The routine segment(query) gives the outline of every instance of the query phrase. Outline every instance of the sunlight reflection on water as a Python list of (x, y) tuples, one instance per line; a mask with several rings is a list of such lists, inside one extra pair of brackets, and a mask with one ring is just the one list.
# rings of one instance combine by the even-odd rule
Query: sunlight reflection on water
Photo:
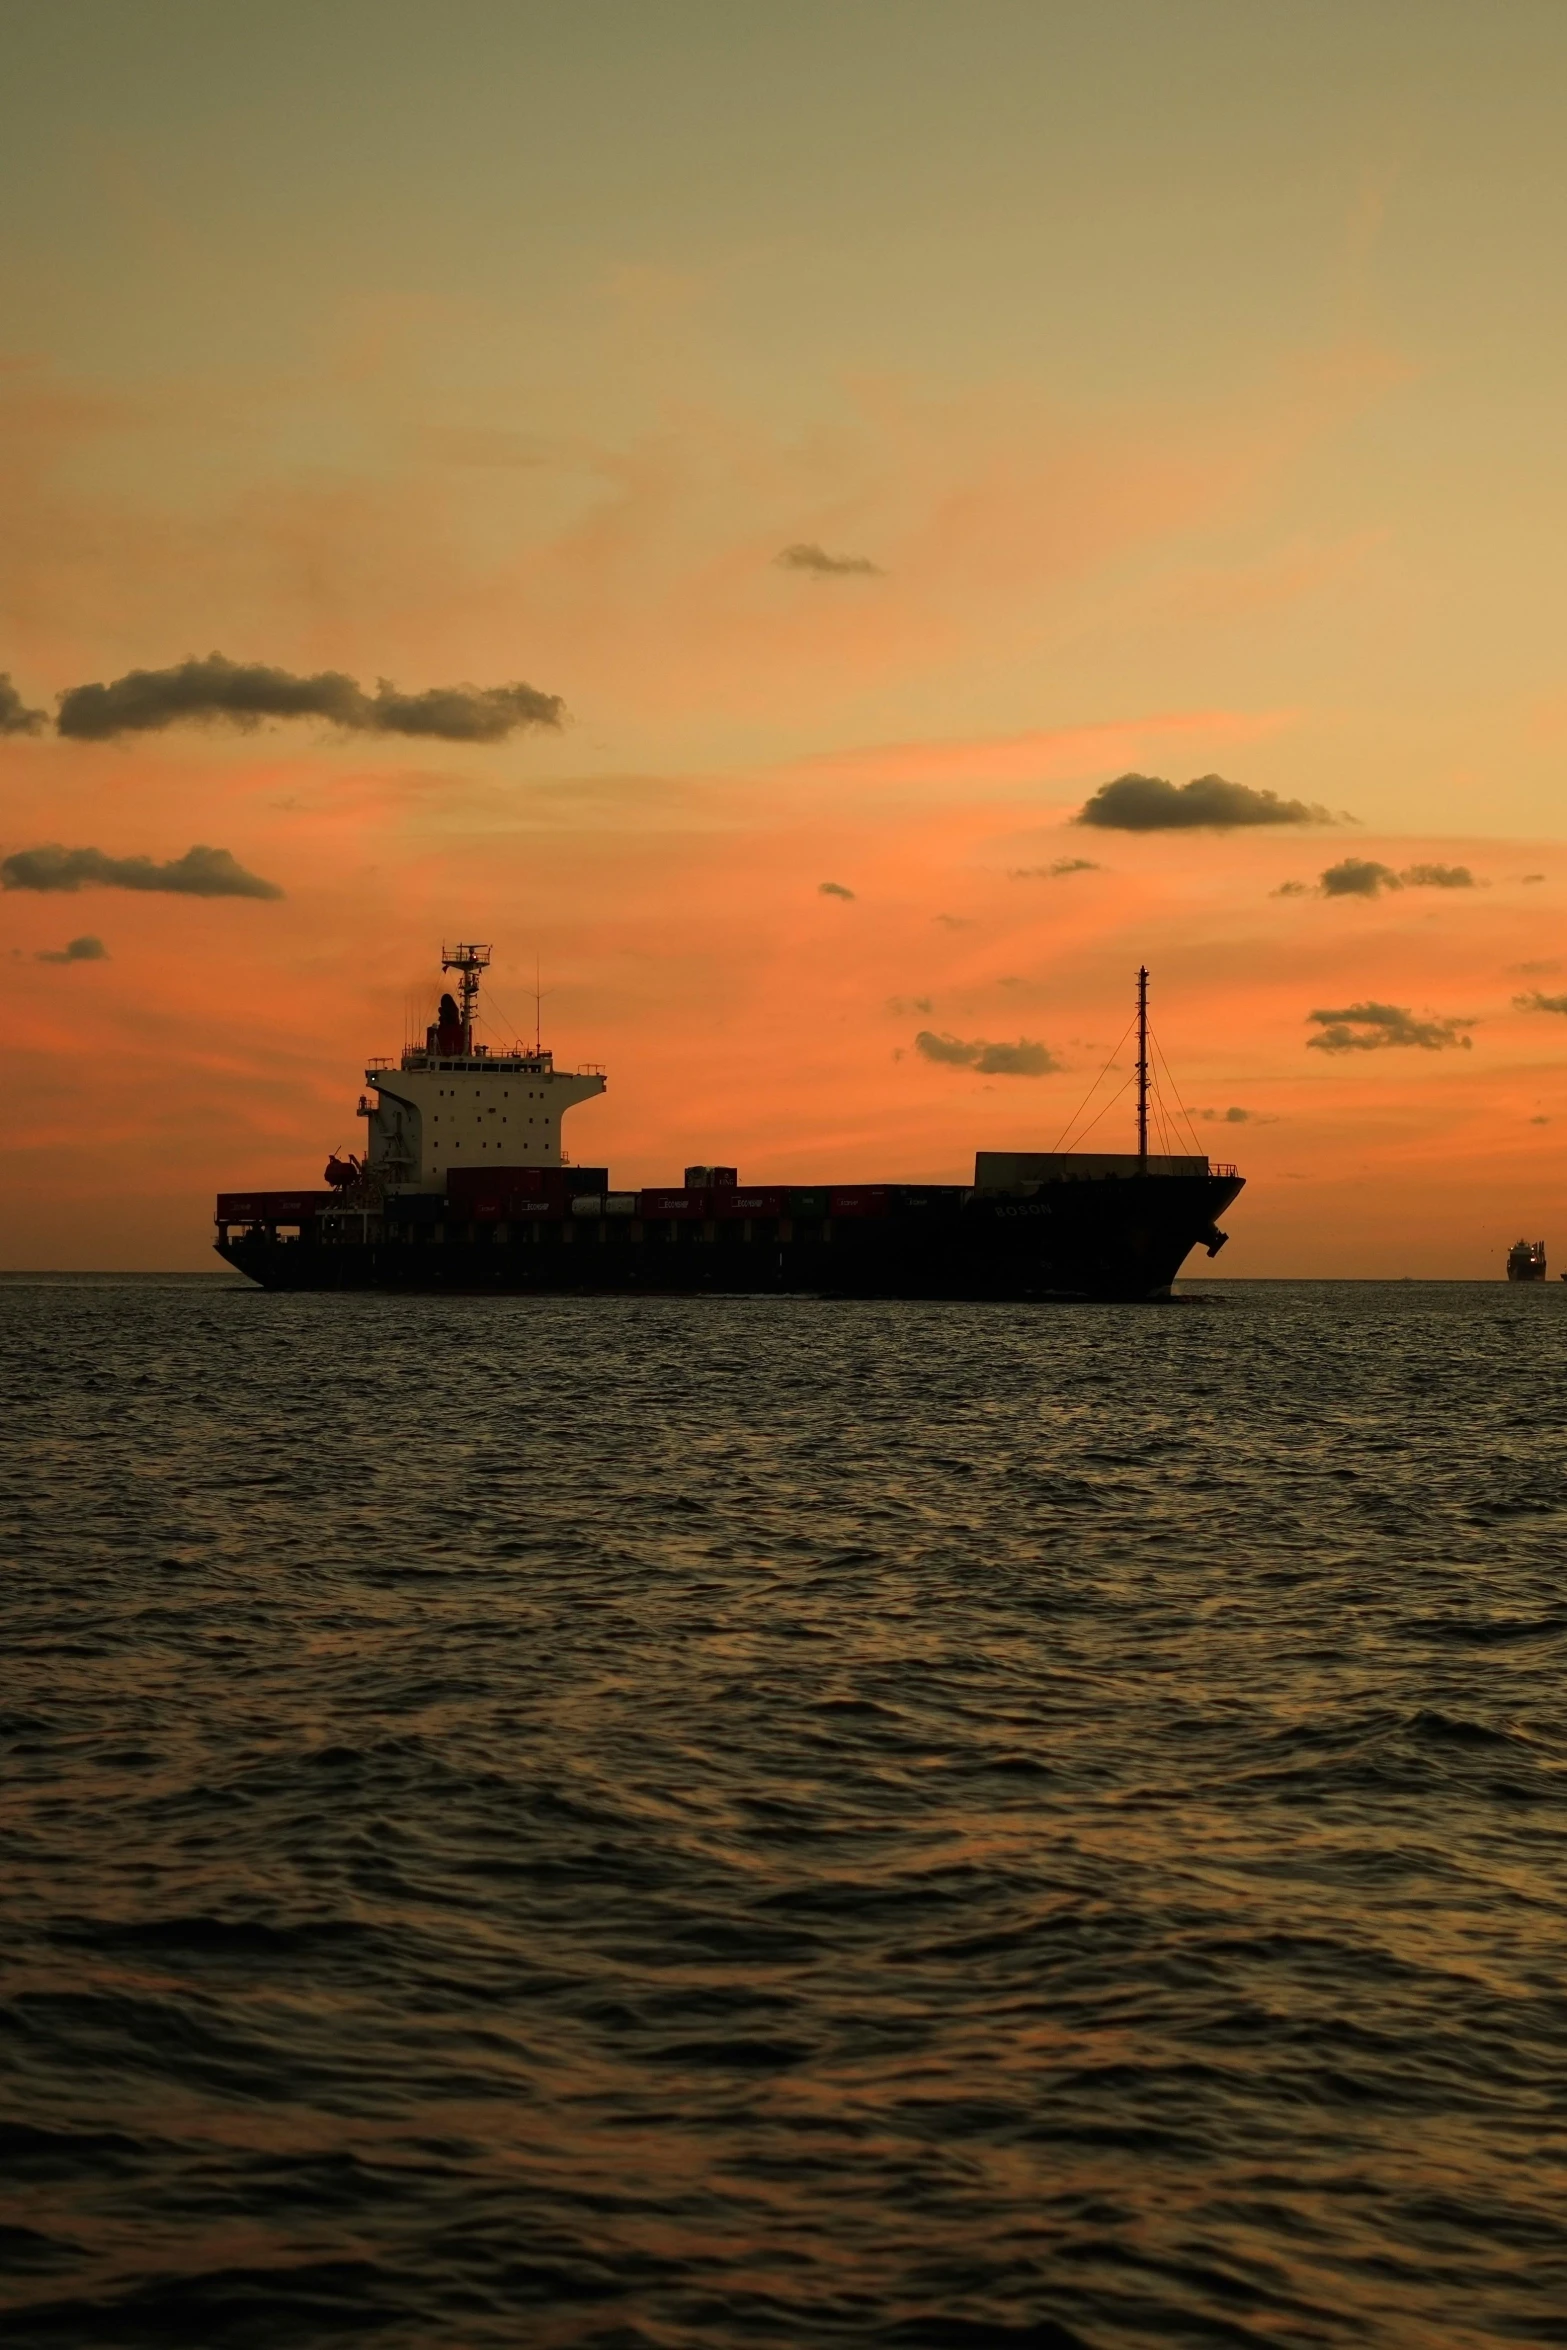
[(1207, 1284), (1186, 1310), (673, 1301), (288, 1299), (219, 1283), (0, 1283), (1, 1490), (7, 1563), (4, 2026), (7, 2340), (541, 2344), (1443, 2344), (1558, 2339), (1567, 2290), (1559, 2094), (1567, 2053), (1561, 1998), (1566, 1294), (1498, 1286)]

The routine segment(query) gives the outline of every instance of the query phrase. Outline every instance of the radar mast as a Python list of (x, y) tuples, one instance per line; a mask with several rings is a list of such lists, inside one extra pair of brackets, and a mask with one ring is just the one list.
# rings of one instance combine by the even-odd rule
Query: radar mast
[(1138, 1169), (1140, 1176), (1148, 1173), (1148, 1107), (1149, 1085), (1148, 1022), (1148, 971), (1146, 966), (1139, 968), (1137, 1000), (1138, 1056), (1136, 1065)]
[(455, 970), (460, 976), (462, 1040), (461, 1050), (465, 1056), (473, 1053), (473, 1028), (477, 1012), (480, 984), (479, 973), (490, 965), (492, 947), (488, 944), (459, 943), (451, 946), (443, 945), (441, 963), (443, 973)]

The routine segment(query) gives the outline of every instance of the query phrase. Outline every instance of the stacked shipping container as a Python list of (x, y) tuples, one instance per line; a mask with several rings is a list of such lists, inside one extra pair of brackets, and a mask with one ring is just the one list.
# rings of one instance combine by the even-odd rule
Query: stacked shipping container
[[(960, 1186), (865, 1185), (829, 1188), (739, 1187), (729, 1169), (693, 1169), (686, 1171), (730, 1180), (611, 1194), (607, 1168), (457, 1168), (449, 1171), (445, 1196), (432, 1193), (392, 1194), (384, 1208), (390, 1222), (432, 1222), (447, 1216), (457, 1223), (492, 1224), (584, 1216), (634, 1217), (646, 1223), (723, 1224), (865, 1218), (959, 1206), (966, 1195)], [(339, 1193), (323, 1192), (219, 1194), (215, 1221), (230, 1225), (292, 1226), (310, 1222), (321, 1212), (345, 1205)]]

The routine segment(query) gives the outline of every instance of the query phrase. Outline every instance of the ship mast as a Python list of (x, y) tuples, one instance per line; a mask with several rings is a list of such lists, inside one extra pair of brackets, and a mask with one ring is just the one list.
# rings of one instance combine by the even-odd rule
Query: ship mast
[(473, 1030), (479, 994), (479, 972), (490, 964), (491, 945), (459, 943), (449, 947), (443, 945), (441, 965), (443, 973), (454, 969), (460, 974), (462, 1038), (461, 1051), (466, 1056), (473, 1053)]
[(1138, 972), (1137, 1018), (1138, 1022), (1137, 1101), (1138, 1173), (1146, 1177), (1148, 1169), (1148, 1103), (1149, 1081), (1148, 1058), (1148, 970), (1144, 965)]

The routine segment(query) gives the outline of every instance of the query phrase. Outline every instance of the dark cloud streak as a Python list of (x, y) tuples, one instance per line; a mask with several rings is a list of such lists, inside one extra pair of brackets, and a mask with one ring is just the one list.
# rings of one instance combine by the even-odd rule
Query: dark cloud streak
[(1458, 1046), (1470, 1050), (1471, 1038), (1463, 1032), (1475, 1024), (1469, 1019), (1437, 1016), (1421, 1021), (1407, 1008), (1367, 1000), (1339, 1010), (1319, 1009), (1309, 1012), (1308, 1020), (1321, 1026), (1323, 1033), (1307, 1039), (1308, 1048), (1335, 1053), (1402, 1047), (1435, 1050)]
[(885, 577), (881, 566), (864, 556), (833, 556), (817, 543), (799, 542), (784, 548), (772, 559), (776, 567), (806, 573), (819, 578), (844, 577)]
[(229, 897), (275, 900), (285, 895), (280, 887), (243, 869), (228, 850), (194, 844), (183, 857), (158, 864), (146, 856), (114, 858), (93, 847), (68, 849), (56, 843), (10, 854), (0, 864), (0, 889), (71, 894), (87, 886), (214, 898)]
[(24, 704), (8, 673), (0, 673), (0, 735), (19, 735), (40, 733), (47, 725), (47, 714), (44, 710), (31, 708)]
[[(1418, 862), (1398, 871), (1374, 860), (1348, 857), (1321, 872), (1317, 893), (1326, 897), (1354, 896), (1374, 899), (1381, 891), (1395, 892), (1406, 888), (1473, 889), (1479, 886), (1469, 867)], [(1298, 886), (1285, 885), (1285, 889), (1273, 894), (1300, 894)]]
[(1016, 880), (1043, 878), (1062, 878), (1076, 873), (1102, 871), (1103, 867), (1094, 861), (1084, 858), (1059, 858), (1047, 866), (1009, 869), (1008, 878)]
[(1378, 861), (1349, 857), (1321, 872), (1318, 894), (1329, 897), (1351, 896), (1375, 898), (1383, 888), (1396, 889), (1401, 885), (1394, 870)]
[(502, 740), (520, 727), (561, 725), (562, 700), (520, 682), (488, 689), (463, 684), (408, 695), (381, 679), (374, 696), (366, 695), (351, 676), (328, 671), (304, 677), (267, 665), (237, 663), (217, 653), (161, 670), (133, 670), (109, 682), (72, 687), (59, 697), (57, 728), (60, 735), (81, 740), (109, 740), (128, 733), (159, 731), (178, 724), (228, 724), (248, 731), (267, 721), (315, 718), (344, 730), (485, 743)]
[(1095, 790), (1073, 821), (1087, 826), (1132, 832), (1287, 825), (1329, 824), (1336, 820), (1326, 808), (1296, 800), (1283, 800), (1270, 790), (1254, 789), (1210, 773), (1179, 787), (1160, 777), (1127, 773)]
[(42, 963), (62, 965), (105, 960), (109, 959), (108, 951), (100, 939), (92, 935), (82, 935), (68, 941), (65, 947), (59, 950), (39, 950), (34, 959)]
[(970, 1068), (983, 1075), (1037, 1076), (1053, 1072), (1061, 1065), (1043, 1044), (1024, 1038), (1014, 1043), (961, 1039), (953, 1035), (922, 1030), (915, 1037), (916, 1050), (926, 1059), (940, 1065)]

